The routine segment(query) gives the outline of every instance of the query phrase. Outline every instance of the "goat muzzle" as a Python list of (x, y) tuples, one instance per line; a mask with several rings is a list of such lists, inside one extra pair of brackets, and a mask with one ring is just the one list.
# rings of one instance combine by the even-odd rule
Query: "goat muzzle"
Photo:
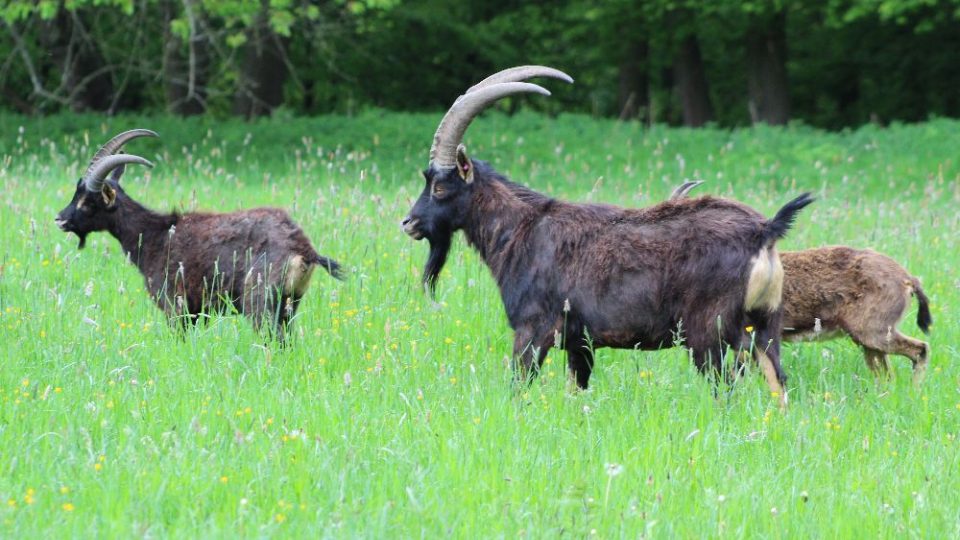
[(420, 220), (407, 216), (401, 223), (402, 230), (415, 240), (421, 240), (424, 236), (423, 232), (419, 228)]

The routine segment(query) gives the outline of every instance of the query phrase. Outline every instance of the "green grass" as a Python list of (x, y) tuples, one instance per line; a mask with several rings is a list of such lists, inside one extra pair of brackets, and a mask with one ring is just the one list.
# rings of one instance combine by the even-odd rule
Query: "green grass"
[[(680, 350), (645, 352), (600, 350), (590, 392), (567, 390), (563, 355), (553, 352), (542, 376), (525, 391), (513, 392), (507, 363), (512, 341), (495, 285), (477, 255), (458, 241), (433, 303), (418, 287), (427, 245), (408, 239), (397, 225), (423, 187), (420, 175), (438, 115), (366, 114), (361, 116), (240, 123), (167, 118), (63, 116), (33, 120), (0, 116), (0, 499), (0, 537), (262, 537), (479, 537), (635, 536), (904, 537), (941, 538), (960, 535), (960, 370), (958, 348), (960, 122), (944, 121), (830, 134), (800, 127), (733, 131), (649, 128), (576, 116), (484, 115), (466, 136), (470, 151), (519, 181), (560, 198), (641, 206), (656, 203), (687, 176), (709, 180), (699, 191), (736, 197), (768, 214), (803, 190), (814, 190), (820, 199), (803, 213), (783, 249), (842, 243), (886, 252), (923, 279), (934, 313), (931, 368), (921, 390), (911, 388), (909, 360), (892, 358), (895, 380), (876, 385), (854, 344), (844, 340), (784, 347), (792, 407), (782, 415), (755, 371), (719, 401)], [(179, 339), (146, 295), (140, 276), (108, 234), (92, 236), (85, 251), (52, 224), (92, 151), (112, 133), (132, 127), (154, 127), (163, 139), (134, 141), (127, 149), (158, 162), (153, 172), (128, 171), (126, 191), (149, 207), (224, 210), (266, 205), (288, 208), (322, 253), (344, 262), (352, 276), (341, 284), (318, 272), (295, 323), (292, 348), (264, 342), (241, 317), (220, 317)], [(902, 328), (917, 337), (913, 304)]]

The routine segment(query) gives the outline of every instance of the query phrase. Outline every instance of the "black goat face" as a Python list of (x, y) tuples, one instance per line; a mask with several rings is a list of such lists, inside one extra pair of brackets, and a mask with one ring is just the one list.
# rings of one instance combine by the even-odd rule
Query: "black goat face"
[[(415, 240), (426, 238), (430, 244), (430, 253), (424, 271), (423, 280), (433, 290), (450, 248), (453, 234), (463, 227), (468, 214), (473, 187), (473, 163), (463, 154), (459, 154), (457, 168), (439, 169), (432, 166), (423, 173), (426, 184), (422, 193), (402, 223), (403, 230)], [(460, 155), (464, 156), (461, 162)]]
[(62, 231), (75, 233), (80, 238), (78, 249), (84, 249), (86, 237), (89, 233), (106, 230), (109, 226), (112, 215), (116, 209), (116, 197), (119, 186), (104, 185), (104, 190), (97, 192), (88, 191), (82, 179), (77, 184), (76, 191), (70, 203), (62, 210), (58, 214), (55, 220), (56, 224)]

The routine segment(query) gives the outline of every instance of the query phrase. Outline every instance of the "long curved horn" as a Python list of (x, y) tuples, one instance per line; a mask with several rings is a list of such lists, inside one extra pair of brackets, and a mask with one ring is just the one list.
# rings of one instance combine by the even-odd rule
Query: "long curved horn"
[(109, 172), (118, 166), (133, 163), (153, 167), (151, 162), (139, 156), (128, 154), (120, 154), (107, 156), (98, 161), (88, 170), (87, 175), (82, 179), (87, 190), (91, 192), (95, 192), (102, 191), (104, 184), (104, 179)]
[(462, 139), (463, 135), (471, 122), (476, 116), (491, 104), (498, 100), (511, 95), (523, 93), (534, 93), (549, 96), (551, 92), (535, 84), (520, 82), (495, 83), (461, 96), (450, 108), (441, 121), (436, 131), (430, 153), (430, 161), (431, 165), (443, 168), (453, 167), (456, 163), (456, 150)]
[(689, 181), (689, 180), (674, 189), (670, 196), (668, 200), (671, 200), (686, 197), (691, 190), (696, 187), (705, 182), (703, 181)]
[(468, 89), (466, 95), (489, 85), (508, 82), (521, 82), (534, 77), (546, 77), (560, 80), (571, 84), (575, 81), (569, 75), (557, 69), (546, 66), (534, 65), (527, 65), (510, 68), (503, 70), (488, 77)]
[(158, 134), (151, 130), (145, 129), (133, 129), (121, 133), (115, 136), (106, 143), (94, 154), (86, 171), (82, 177), (86, 179), (90, 174), (97, 162), (106, 157), (115, 154), (124, 144), (133, 139), (141, 137), (158, 137)]

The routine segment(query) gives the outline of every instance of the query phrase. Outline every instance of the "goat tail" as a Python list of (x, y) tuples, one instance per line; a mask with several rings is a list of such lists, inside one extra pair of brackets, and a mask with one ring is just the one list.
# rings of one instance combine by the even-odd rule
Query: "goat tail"
[(929, 334), (929, 328), (932, 323), (932, 318), (929, 307), (929, 301), (923, 290), (919, 281), (916, 277), (911, 277), (911, 283), (913, 290), (913, 294), (917, 297), (918, 304), (917, 325), (925, 334)]
[(803, 194), (792, 200), (782, 207), (772, 219), (767, 222), (762, 232), (763, 242), (765, 246), (770, 246), (778, 240), (783, 238), (791, 227), (799, 211), (814, 201), (815, 199), (809, 192)]
[(340, 280), (344, 280), (345, 277), (344, 272), (340, 264), (334, 260), (317, 254), (313, 263), (314, 263), (322, 267), (334, 278)]

